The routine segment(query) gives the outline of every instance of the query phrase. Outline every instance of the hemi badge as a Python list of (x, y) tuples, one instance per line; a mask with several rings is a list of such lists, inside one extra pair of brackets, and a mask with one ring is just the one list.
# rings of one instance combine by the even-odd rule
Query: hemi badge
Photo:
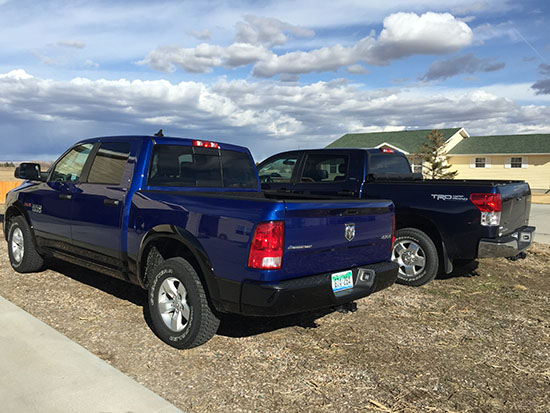
[(24, 203), (24, 207), (29, 208), (33, 205), (30, 203)]

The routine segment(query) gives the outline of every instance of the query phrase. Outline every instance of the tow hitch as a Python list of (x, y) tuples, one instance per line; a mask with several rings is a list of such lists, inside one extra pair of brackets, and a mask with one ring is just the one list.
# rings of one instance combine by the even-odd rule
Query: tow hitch
[(512, 261), (516, 261), (520, 259), (525, 259), (526, 257), (526, 253), (522, 251), (517, 255), (513, 257), (507, 257), (508, 260)]
[(338, 306), (333, 307), (334, 310), (340, 313), (346, 313), (350, 312), (352, 313), (357, 311), (357, 303), (353, 302), (349, 302)]

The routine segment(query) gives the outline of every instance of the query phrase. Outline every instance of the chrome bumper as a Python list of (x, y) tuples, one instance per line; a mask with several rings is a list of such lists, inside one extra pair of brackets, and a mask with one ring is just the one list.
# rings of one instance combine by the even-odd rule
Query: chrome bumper
[(481, 239), (478, 248), (478, 258), (497, 257), (515, 257), (530, 246), (533, 240), (534, 236), (535, 227), (524, 227), (513, 233), (502, 237), (491, 239)]

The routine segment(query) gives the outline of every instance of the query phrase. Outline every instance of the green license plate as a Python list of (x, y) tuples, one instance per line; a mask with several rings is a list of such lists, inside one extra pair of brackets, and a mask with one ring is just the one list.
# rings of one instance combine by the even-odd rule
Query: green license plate
[(334, 293), (340, 291), (353, 288), (353, 279), (352, 270), (347, 270), (349, 271), (345, 271), (331, 274), (332, 288)]

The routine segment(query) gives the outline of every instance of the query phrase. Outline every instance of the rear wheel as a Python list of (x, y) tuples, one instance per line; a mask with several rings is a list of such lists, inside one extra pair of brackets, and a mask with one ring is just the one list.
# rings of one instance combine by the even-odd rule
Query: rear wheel
[(397, 282), (401, 284), (412, 286), (421, 286), (433, 280), (437, 275), (439, 264), (437, 249), (430, 237), (422, 231), (415, 228), (404, 228), (396, 231), (396, 238), (392, 254), (392, 260), (396, 262), (399, 266)]
[(34, 244), (33, 237), (30, 227), (26, 220), (21, 216), (17, 216), (9, 220), (8, 227), (8, 249), (10, 262), (13, 269), (20, 273), (36, 272), (42, 268), (44, 261), (42, 257), (38, 252)]
[(149, 285), (148, 303), (154, 332), (162, 340), (175, 348), (184, 349), (198, 346), (209, 340), (217, 331), (219, 324), (219, 320), (210, 307), (201, 281), (194, 268), (185, 259), (179, 257), (166, 260), (155, 268), (154, 275)]

